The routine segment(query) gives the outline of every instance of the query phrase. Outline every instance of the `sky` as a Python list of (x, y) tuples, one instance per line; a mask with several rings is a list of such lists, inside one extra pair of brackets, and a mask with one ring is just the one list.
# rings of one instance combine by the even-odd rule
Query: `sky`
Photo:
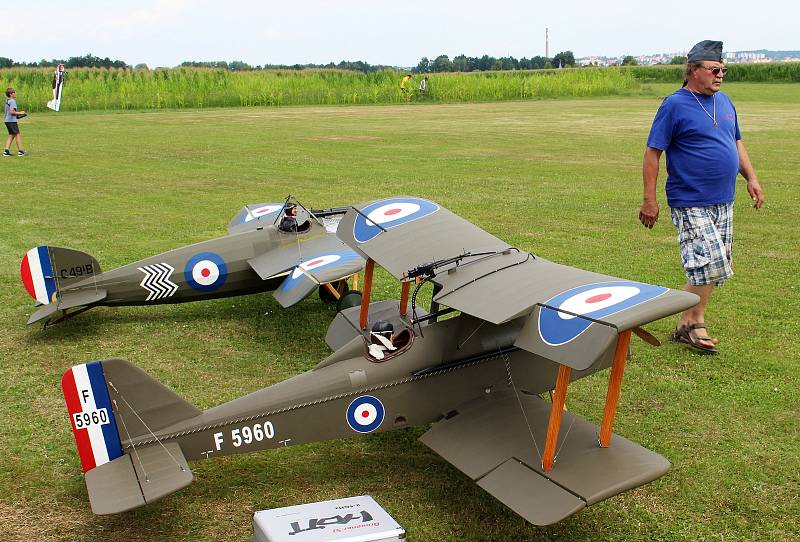
[(585, 1), (565, 0), (547, 2), (496, 0), (359, 0), (296, 0), (292, 1), (204, 0), (80, 0), (28, 0), (4, 3), (0, 35), (0, 56), (27, 62), (91, 54), (135, 64), (144, 63), (151, 68), (177, 65), (184, 61), (240, 60), (252, 65), (324, 63), (346, 60), (405, 67), (415, 66), (422, 57), (445, 55), (532, 57), (545, 54), (545, 29), (549, 28), (549, 55), (569, 50), (579, 57), (595, 55), (616, 56), (688, 51), (693, 44), (704, 39), (723, 40), (725, 52), (759, 49), (800, 51), (800, 2), (782, 0), (703, 2), (642, 2), (630, 0)]

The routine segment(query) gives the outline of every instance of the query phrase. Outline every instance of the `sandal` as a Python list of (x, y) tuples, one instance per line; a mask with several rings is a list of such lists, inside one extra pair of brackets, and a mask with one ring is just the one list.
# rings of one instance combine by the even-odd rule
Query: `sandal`
[(674, 342), (686, 344), (697, 352), (707, 354), (716, 354), (720, 351), (713, 346), (706, 346), (698, 341), (711, 341), (712, 339), (707, 336), (696, 335), (693, 337), (691, 331), (698, 329), (706, 329), (706, 324), (698, 323), (678, 327), (671, 335), (670, 339)]

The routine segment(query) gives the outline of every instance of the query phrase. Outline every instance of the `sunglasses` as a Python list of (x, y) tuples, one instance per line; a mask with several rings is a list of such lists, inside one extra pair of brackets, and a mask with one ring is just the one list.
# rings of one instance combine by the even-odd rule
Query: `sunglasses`
[(700, 66), (703, 68), (709, 71), (714, 75), (716, 76), (720, 74), (720, 72), (723, 76), (727, 74), (728, 70), (728, 68), (720, 67), (712, 67)]

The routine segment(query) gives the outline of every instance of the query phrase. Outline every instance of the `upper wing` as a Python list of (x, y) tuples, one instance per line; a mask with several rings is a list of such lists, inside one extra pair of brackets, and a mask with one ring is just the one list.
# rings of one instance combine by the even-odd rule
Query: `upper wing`
[(230, 234), (253, 230), (261, 226), (273, 224), (278, 214), (283, 210), (284, 203), (261, 203), (259, 204), (251, 204), (245, 205), (241, 211), (235, 215), (228, 225), (228, 233)]
[(527, 321), (515, 343), (519, 347), (575, 369), (585, 369), (612, 350), (619, 333), (685, 310), (695, 305), (699, 297), (690, 293), (585, 271), (529, 255), (523, 260), (521, 256), (511, 253), (496, 256), (475, 264), (462, 266), (435, 278), (443, 287), (435, 297), (436, 302), (498, 324), (527, 314)]
[(367, 258), (371, 258), (399, 280), (407, 271), (422, 263), (455, 256), (468, 252), (479, 252), (503, 250), (509, 245), (435, 203), (424, 199), (405, 196), (385, 199), (357, 206), (342, 218), (336, 234), (344, 243)]
[(564, 412), (559, 439), (562, 443), (555, 466), (547, 474), (543, 471), (538, 451), (543, 449), (551, 405), (534, 395), (497, 392), (458, 407), (455, 414), (434, 424), (420, 439), (424, 443), (472, 479), (482, 488), (534, 525), (552, 524), (590, 505), (660, 477), (669, 469), (669, 462), (661, 456), (615, 434), (612, 447), (600, 448), (597, 444), (598, 427), (568, 412)]
[(433, 299), (438, 303), (496, 324), (527, 316), (528, 321), (515, 345), (577, 369), (585, 369), (613, 349), (618, 333), (687, 309), (696, 304), (700, 298), (691, 293), (621, 279), (557, 264), (514, 248), (433, 202), (413, 197), (397, 197), (361, 205), (348, 212), (340, 224), (337, 234), (348, 246), (370, 258), (399, 278), (420, 267), (428, 267), (435, 274), (431, 279), (441, 287)]

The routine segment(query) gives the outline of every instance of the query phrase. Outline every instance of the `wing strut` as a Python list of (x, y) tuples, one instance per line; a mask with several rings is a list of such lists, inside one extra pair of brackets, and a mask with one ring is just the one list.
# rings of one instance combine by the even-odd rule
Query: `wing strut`
[(622, 380), (625, 365), (629, 346), (631, 339), (631, 330), (626, 330), (619, 334), (612, 365), (603, 417), (601, 427), (599, 443), (602, 448), (606, 448), (609, 446), (612, 433), (612, 429), (618, 402), (620, 397)]
[(546, 472), (553, 468), (557, 441), (560, 429), (561, 420), (565, 402), (568, 384), (570, 380), (571, 368), (565, 365), (559, 365), (559, 369), (556, 381), (556, 385), (551, 406), (551, 411), (549, 419), (545, 445), (542, 460), (542, 469)]
[[(622, 380), (629, 347), (631, 339), (632, 330), (627, 330), (618, 334), (609, 382), (599, 438), (599, 447), (608, 448), (610, 444), (614, 419), (621, 392)], [(571, 373), (570, 367), (559, 363), (559, 369), (552, 401), (544, 451), (542, 457), (542, 469), (546, 472), (551, 470), (554, 466), (557, 443), (566, 396)]]
[(360, 329), (366, 330), (368, 322), (368, 316), (372, 285), (375, 262), (372, 258), (368, 258), (366, 264), (364, 272), (364, 287), (362, 295), (362, 299), (359, 322)]
[(408, 301), (410, 289), (410, 280), (402, 281), (401, 291), (400, 310), (400, 316), (405, 316), (407, 312), (408, 305)]

